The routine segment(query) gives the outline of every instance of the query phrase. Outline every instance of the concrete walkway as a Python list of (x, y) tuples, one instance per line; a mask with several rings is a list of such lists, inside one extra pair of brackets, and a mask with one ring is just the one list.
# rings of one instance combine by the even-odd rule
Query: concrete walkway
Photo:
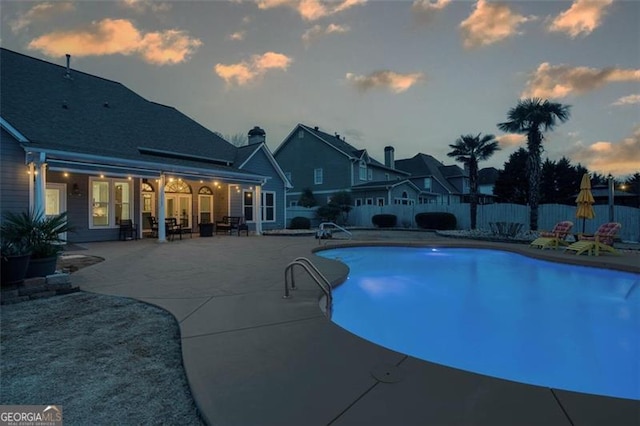
[[(285, 266), (297, 256), (310, 257), (331, 282), (343, 281), (349, 271), (343, 264), (312, 255), (319, 242), (312, 237), (256, 237), (216, 236), (212, 238), (195, 238), (161, 244), (149, 239), (136, 241), (82, 244), (88, 249), (77, 253), (104, 257), (106, 261), (73, 273), (73, 283), (83, 290), (112, 295), (132, 297), (168, 309), (180, 323), (185, 370), (196, 402), (206, 422), (218, 425), (405, 425), (416, 424), (565, 425), (638, 424), (640, 420), (640, 402), (601, 397), (526, 385), (465, 372), (422, 361), (378, 346), (349, 333), (327, 319), (320, 308), (318, 287), (300, 273), (296, 274), (298, 289), (290, 299), (283, 299)], [(361, 242), (377, 241), (443, 245), (485, 244), (440, 238), (430, 233), (394, 233), (356, 232), (355, 239)], [(615, 267), (640, 273), (638, 253), (620, 256), (580, 257), (579, 262), (609, 263)], [(540, 255), (541, 251), (515, 245), (520, 250)], [(514, 245), (492, 244), (493, 247), (514, 249)], [(544, 256), (572, 256), (545, 251)]]

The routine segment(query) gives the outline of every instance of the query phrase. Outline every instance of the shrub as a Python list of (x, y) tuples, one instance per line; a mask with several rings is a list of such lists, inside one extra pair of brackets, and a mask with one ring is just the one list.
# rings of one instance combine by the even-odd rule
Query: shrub
[(311, 227), (311, 222), (309, 218), (303, 217), (298, 216), (291, 219), (290, 226), (289, 224), (289, 229), (310, 229)]
[(341, 212), (340, 206), (331, 203), (320, 207), (316, 210), (316, 214), (319, 219), (323, 221), (335, 222)]
[(390, 228), (396, 226), (397, 216), (392, 214), (377, 214), (372, 217), (372, 223), (376, 226), (380, 228)]
[(439, 212), (425, 212), (416, 214), (415, 219), (417, 226), (423, 229), (448, 230), (452, 230), (456, 229), (457, 221), (455, 216), (451, 213)]

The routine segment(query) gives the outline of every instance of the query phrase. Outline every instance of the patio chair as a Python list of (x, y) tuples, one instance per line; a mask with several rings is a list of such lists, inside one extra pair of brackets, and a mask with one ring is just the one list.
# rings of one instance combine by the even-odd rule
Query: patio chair
[(134, 240), (138, 239), (137, 226), (129, 219), (121, 219), (119, 226), (119, 240)]
[(578, 235), (578, 241), (568, 246), (565, 250), (575, 251), (576, 256), (585, 253), (592, 255), (598, 256), (601, 251), (616, 254), (618, 254), (613, 245), (615, 236), (621, 228), (621, 224), (615, 222), (603, 223), (600, 227), (599, 227), (594, 235), (590, 235), (582, 234)]
[(151, 232), (151, 236), (153, 237), (157, 237), (158, 235), (158, 223), (157, 218), (153, 216), (150, 216), (147, 218), (150, 226)]
[(534, 247), (541, 249), (550, 248), (556, 249), (560, 246), (566, 246), (570, 245), (565, 241), (574, 224), (570, 221), (562, 221), (557, 223), (551, 231), (541, 231), (538, 238), (533, 241), (529, 246)]

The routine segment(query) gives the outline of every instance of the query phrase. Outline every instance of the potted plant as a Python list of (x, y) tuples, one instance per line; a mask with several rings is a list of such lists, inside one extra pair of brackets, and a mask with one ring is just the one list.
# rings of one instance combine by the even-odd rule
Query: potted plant
[(22, 282), (26, 275), (31, 253), (24, 241), (10, 241), (0, 236), (0, 282), (2, 287), (9, 286)]
[(42, 211), (31, 211), (18, 214), (12, 213), (6, 214), (2, 225), (4, 237), (8, 242), (21, 242), (27, 247), (31, 254), (26, 277), (46, 276), (54, 273), (58, 256), (63, 249), (62, 243), (64, 242), (60, 234), (72, 231), (68, 223), (66, 211), (61, 214), (47, 217)]

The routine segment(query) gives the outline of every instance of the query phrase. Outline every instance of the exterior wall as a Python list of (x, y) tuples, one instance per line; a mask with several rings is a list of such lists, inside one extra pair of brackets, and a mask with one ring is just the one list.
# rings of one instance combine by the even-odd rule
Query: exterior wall
[[(367, 179), (363, 180), (360, 179), (359, 161), (355, 161), (353, 164), (353, 181), (354, 185), (362, 184), (368, 181), (387, 181), (385, 180), (394, 181), (399, 179), (406, 179), (407, 175), (395, 172), (393, 170), (385, 169), (381, 168), (370, 163), (367, 164)], [(368, 179), (369, 174), (369, 170), (371, 170), (371, 179)], [(387, 173), (390, 176), (387, 180)]]
[(268, 191), (275, 192), (275, 222), (263, 222), (262, 225), (263, 230), (276, 229), (282, 229), (285, 225), (285, 182), (279, 175), (262, 148), (249, 161), (243, 168), (243, 170), (261, 175), (270, 177), (262, 187), (263, 192)]
[(0, 213), (4, 214), (6, 212), (20, 213), (29, 210), (29, 177), (25, 163), (25, 152), (16, 140), (8, 133), (2, 129), (0, 132)]
[[(299, 127), (283, 144), (284, 144), (275, 157), (282, 170), (286, 173), (291, 173), (292, 187), (287, 198), (287, 203), (298, 200), (301, 192), (306, 188), (311, 189), (319, 203), (323, 204), (327, 196), (339, 190), (348, 190), (351, 186), (351, 161), (341, 153), (312, 135), (305, 131), (303, 139), (298, 137)], [(315, 168), (323, 168), (323, 184), (314, 184), (314, 172)]]

